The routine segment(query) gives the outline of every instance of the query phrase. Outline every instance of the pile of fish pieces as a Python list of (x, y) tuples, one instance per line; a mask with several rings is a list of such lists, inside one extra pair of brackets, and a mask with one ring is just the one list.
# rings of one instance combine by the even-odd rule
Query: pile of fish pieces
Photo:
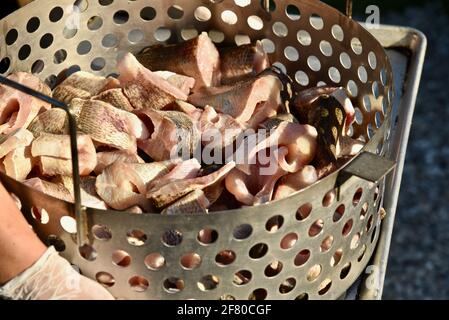
[[(35, 76), (20, 71), (8, 77), (68, 104), (76, 117), (78, 129), (78, 146), (82, 203), (86, 206), (101, 209), (123, 210), (135, 213), (152, 212), (164, 214), (201, 213), (257, 205), (286, 197), (314, 183), (340, 166), (363, 147), (363, 142), (347, 137), (348, 129), (354, 119), (354, 109), (344, 89), (325, 87), (309, 89), (295, 93), (291, 91), (291, 85), (271, 67), (269, 59), (260, 42), (229, 48), (217, 48), (205, 32), (196, 38), (179, 44), (149, 47), (135, 56), (128, 52), (118, 63), (119, 78), (103, 77), (80, 71), (69, 76), (52, 91)], [(13, 178), (35, 189), (62, 200), (73, 201), (72, 170), (68, 121), (65, 112), (18, 91), (0, 86), (0, 148), (1, 170)], [(204, 165), (193, 156), (198, 149), (207, 146), (220, 149), (235, 145), (237, 139), (247, 129), (268, 129), (270, 133), (251, 147), (247, 154), (248, 161), (242, 164), (231, 160), (215, 165)], [(210, 139), (211, 134), (217, 132), (224, 133), (219, 139)], [(261, 159), (262, 154), (270, 160), (271, 169)], [(273, 147), (278, 148), (276, 153), (266, 152)], [(269, 174), (260, 174), (265, 169), (270, 169)]]

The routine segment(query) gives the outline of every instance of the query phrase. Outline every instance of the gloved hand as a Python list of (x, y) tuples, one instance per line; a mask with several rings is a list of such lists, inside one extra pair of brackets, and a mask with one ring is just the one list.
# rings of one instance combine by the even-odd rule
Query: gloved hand
[(0, 287), (0, 295), (8, 299), (19, 300), (114, 300), (113, 296), (104, 288), (96, 282), (81, 275), (71, 266), (69, 262), (60, 256), (53, 247), (49, 247), (39, 260), (26, 270), (8, 282), (2, 287)]

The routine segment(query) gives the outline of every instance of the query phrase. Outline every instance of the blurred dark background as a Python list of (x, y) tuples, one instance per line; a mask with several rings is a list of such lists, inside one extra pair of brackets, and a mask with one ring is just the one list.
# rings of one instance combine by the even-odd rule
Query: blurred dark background
[[(414, 27), (425, 33), (428, 38), (428, 51), (411, 133), (391, 249), (383, 299), (449, 299), (449, 251), (447, 246), (449, 239), (449, 100), (446, 95), (449, 72), (449, 1), (441, 0), (354, 0), (354, 15), (356, 19), (364, 20), (366, 7), (373, 4), (380, 7), (380, 23)], [(18, 8), (15, 0), (1, 0), (0, 16), (4, 16)], [(345, 0), (326, 0), (329, 4), (344, 11)]]

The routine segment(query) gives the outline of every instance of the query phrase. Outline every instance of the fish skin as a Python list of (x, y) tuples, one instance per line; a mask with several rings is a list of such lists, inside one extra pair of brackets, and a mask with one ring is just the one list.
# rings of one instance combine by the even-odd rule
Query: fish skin
[(23, 181), (23, 184), (34, 189), (52, 197), (65, 201), (70, 202), (74, 201), (73, 197), (67, 189), (62, 184), (58, 184), (46, 181), (39, 178), (33, 178)]
[(178, 74), (168, 71), (155, 71), (154, 74), (166, 80), (174, 86), (180, 89), (184, 94), (189, 95), (191, 91), (194, 87), (196, 82), (194, 78)]
[[(101, 200), (96, 192), (95, 186), (96, 178), (89, 176), (81, 177), (80, 181), (80, 185), (81, 203), (83, 206), (103, 210), (107, 210), (108, 208), (105, 202)], [(58, 184), (62, 184), (70, 193), (73, 198), (74, 196), (73, 180), (72, 176), (63, 176), (59, 175), (54, 178), (51, 182)]]
[(74, 110), (78, 128), (82, 132), (88, 134), (95, 142), (110, 146), (120, 150), (126, 150), (133, 153), (137, 152), (137, 146), (136, 139), (130, 127), (130, 120), (127, 112), (116, 108), (107, 103), (96, 100), (89, 100), (73, 99), (70, 107)]
[(76, 98), (83, 99), (87, 99), (91, 98), (91, 94), (87, 91), (83, 90), (79, 88), (66, 85), (58, 85), (53, 91), (53, 98), (66, 104), (70, 104), (72, 100)]
[(100, 152), (97, 153), (97, 164), (94, 169), (95, 175), (99, 175), (106, 167), (115, 162), (138, 163), (144, 163), (144, 160), (140, 158), (137, 154), (133, 153), (129, 153), (125, 151), (121, 150), (116, 151)]
[(61, 134), (69, 134), (68, 119), (66, 112), (64, 110), (57, 108), (52, 108), (36, 116), (28, 127), (28, 130), (33, 133), (34, 136), (37, 137), (42, 133)]
[(145, 192), (145, 185), (138, 173), (134, 170), (130, 164), (117, 162), (105, 168), (105, 170), (97, 177), (95, 186), (97, 193), (104, 202), (113, 209), (120, 210), (125, 210), (130, 207), (137, 205), (148, 211), (150, 208), (149, 203), (144, 194)]
[(166, 215), (189, 214), (196, 214), (201, 213), (206, 214), (208, 213), (207, 209), (210, 204), (207, 198), (202, 190), (197, 189), (191, 192), (175, 202), (166, 208), (161, 212), (161, 215)]
[(91, 96), (96, 95), (105, 90), (109, 89), (118, 85), (115, 78), (110, 77), (106, 78), (106, 77), (95, 75), (89, 72), (81, 71), (77, 71), (65, 79), (59, 86), (67, 86), (85, 91)]
[(150, 189), (147, 193), (147, 197), (153, 204), (157, 208), (162, 208), (174, 202), (192, 191), (199, 189), (201, 190), (214, 184), (223, 179), (235, 166), (235, 162), (229, 162), (220, 169), (210, 175), (189, 179), (172, 181), (157, 188)]
[(169, 172), (148, 184), (147, 186), (147, 190), (156, 189), (160, 186), (162, 186), (168, 183), (173, 181), (187, 179), (191, 179), (197, 177), (199, 172), (201, 168), (201, 164), (199, 163), (197, 159), (193, 158), (188, 160), (182, 161), (179, 158), (178, 161), (175, 165), (171, 167)]
[(31, 155), (30, 149), (29, 145), (25, 147), (19, 147), (10, 152), (6, 156), (3, 160), (3, 164), (5, 169), (5, 173), (12, 178), (18, 181), (24, 181), (27, 177), (31, 171), (34, 165), (34, 161)]
[[(282, 85), (280, 80), (275, 75), (263, 75), (255, 78), (240, 82), (232, 86), (227, 86), (204, 88), (189, 96), (188, 102), (196, 106), (201, 107), (211, 106), (217, 111), (232, 116), (236, 121), (243, 122), (247, 122), (252, 118), (258, 104), (269, 101), (268, 109), (276, 110), (281, 103), (280, 92)], [(261, 121), (266, 120), (259, 116), (256, 120)]]
[[(50, 109), (51, 105), (32, 96), (7, 86), (0, 85), (0, 134), (8, 134), (19, 128), (26, 128), (38, 114), (46, 110)], [(7, 78), (47, 95), (51, 95), (51, 91), (49, 87), (39, 80), (36, 76), (23, 72), (18, 72), (10, 75)]]
[(202, 87), (215, 86), (219, 84), (220, 72), (220, 60), (219, 53), (211, 39), (208, 37), (207, 33), (203, 32), (196, 38), (178, 44), (162, 46), (158, 45), (147, 48), (137, 55), (137, 59), (147, 68), (156, 71), (164, 70), (191, 77), (196, 80), (194, 91)]
[[(32, 142), (31, 151), (32, 156), (36, 158), (43, 174), (52, 176), (55, 175), (72, 175), (72, 158), (69, 135), (58, 135), (43, 133)], [(93, 170), (97, 164), (97, 160), (95, 147), (91, 138), (89, 135), (79, 134), (77, 140), (79, 167), (80, 175), (89, 175)]]
[(33, 134), (25, 128), (20, 128), (13, 131), (6, 135), (0, 135), (0, 159), (4, 157), (13, 150), (17, 148), (29, 146), (32, 142), (34, 138)]
[(189, 116), (181, 112), (175, 111), (162, 111), (147, 109), (137, 113), (144, 121), (152, 134), (149, 139), (142, 139), (138, 140), (138, 147), (156, 161), (161, 161), (188, 155), (183, 153), (184, 151), (191, 155), (195, 154), (196, 149), (199, 147), (201, 136), (199, 131), (195, 124)]
[(159, 110), (176, 100), (187, 100), (187, 95), (178, 88), (166, 80), (158, 76), (153, 72), (143, 67), (131, 53), (128, 53), (118, 62), (117, 67), (120, 73), (119, 80), (123, 87), (123, 92), (127, 97), (134, 109), (140, 110), (155, 109)]
[(128, 163), (129, 167), (136, 172), (141, 179), (145, 186), (146, 186), (154, 180), (162, 177), (170, 172), (179, 162), (176, 158), (175, 160), (170, 160), (158, 162), (146, 163)]
[(128, 99), (125, 95), (122, 88), (113, 88), (115, 89), (110, 89), (102, 92), (95, 96), (91, 98), (94, 100), (99, 100), (108, 103), (117, 108), (120, 109), (130, 112), (134, 110), (133, 106), (131, 104)]
[(268, 56), (263, 49), (262, 43), (258, 40), (256, 43), (219, 49), (221, 61), (221, 81), (222, 85), (232, 84), (255, 76), (270, 66), (270, 62)]

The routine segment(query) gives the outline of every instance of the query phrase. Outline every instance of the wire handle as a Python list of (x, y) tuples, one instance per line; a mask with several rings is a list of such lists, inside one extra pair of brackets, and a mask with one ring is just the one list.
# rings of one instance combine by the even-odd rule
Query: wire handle
[(352, 19), (353, 7), (353, 0), (346, 0), (346, 16), (351, 19)]
[(86, 208), (81, 205), (80, 185), (79, 164), (77, 145), (77, 126), (75, 117), (71, 109), (64, 103), (35, 90), (0, 75), (0, 83), (27, 94), (45, 102), (52, 104), (53, 106), (64, 110), (68, 117), (69, 130), (71, 146), (72, 164), (72, 169), (74, 193), (74, 216), (76, 217), (77, 225), (77, 243), (80, 248), (90, 244)]

